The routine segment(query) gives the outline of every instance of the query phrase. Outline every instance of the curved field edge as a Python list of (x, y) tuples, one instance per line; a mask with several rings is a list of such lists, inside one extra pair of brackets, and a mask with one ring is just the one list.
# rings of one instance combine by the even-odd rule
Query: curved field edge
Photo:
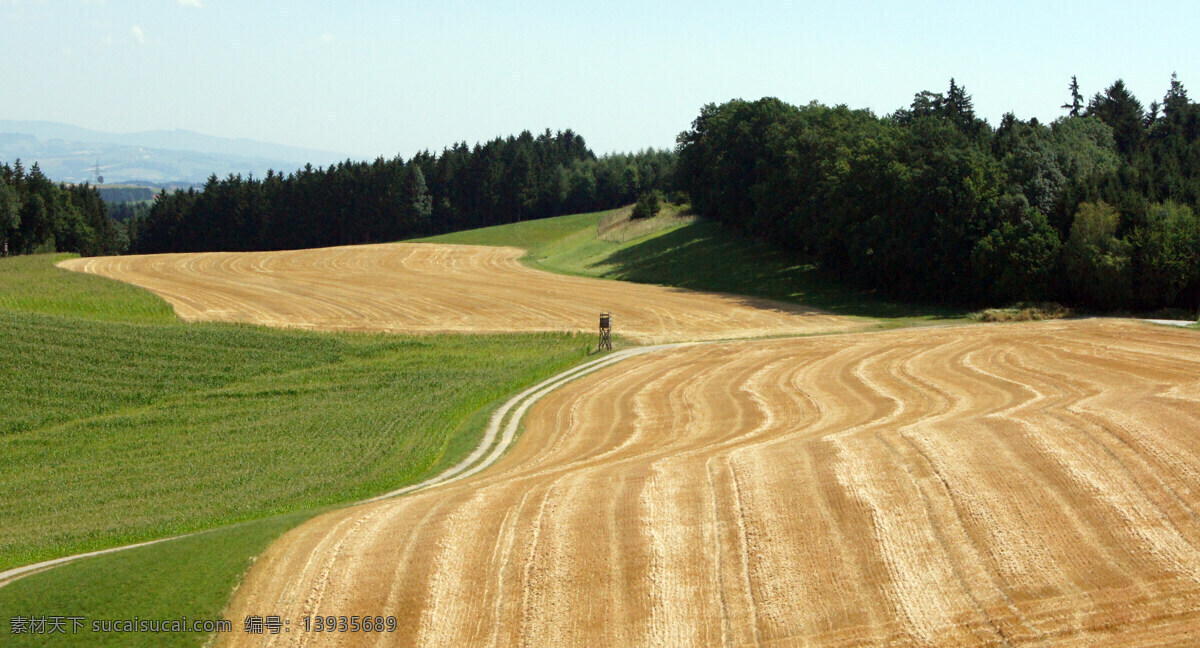
[(173, 308), (167, 302), (151, 292), (132, 285), (95, 276), (78, 273), (55, 267), (55, 263), (79, 257), (75, 254), (40, 254), (0, 259), (0, 311), (68, 316), (97, 321), (168, 324), (177, 321)]
[[(97, 321), (0, 309), (0, 342), (9, 354), (0, 368), (0, 493), (0, 569), (335, 502), (352, 501), (418, 480), (470, 446), (482, 427), (463, 424), (474, 412), (490, 406), (507, 394), (582, 359), (589, 342), (567, 335), (425, 336), (333, 335), (230, 325), (168, 323), (152, 325)], [(166, 305), (141, 289), (52, 267), (59, 256), (0, 259), (0, 294), (34, 292), (28, 287), (80, 279), (103, 299), (110, 287), (129, 300)], [(112, 316), (135, 311), (116, 307)]]
[(75, 634), (55, 635), (53, 646), (117, 646), (137, 648), (188, 648), (211, 644), (210, 633), (92, 633), (91, 622), (106, 619), (220, 619), (230, 595), (255, 559), (275, 538), (315, 514), (309, 511), (250, 521), (152, 545), (77, 561), (24, 577), (0, 588), (0, 610), (6, 611), (0, 631), (4, 646), (46, 646), (46, 635), (11, 634), (11, 618), (44, 616), (85, 617), (85, 631)]
[(526, 253), (520, 248), (416, 243), (392, 243), (287, 251), (180, 254), (88, 258), (61, 262), (61, 267), (125, 281), (148, 288), (171, 302), (182, 320), (244, 322), (280, 327), (333, 331), (378, 331), (405, 334), (484, 334), (573, 331), (592, 333), (599, 312), (611, 312), (620, 320), (619, 331), (631, 340), (650, 343), (692, 340), (731, 339), (862, 328), (870, 323), (807, 307), (742, 296), (700, 292), (653, 285), (568, 276), (531, 269), (517, 261)]
[(357, 500), (422, 478), (448, 453), (469, 444), (454, 439), (480, 432), (459, 428), (464, 419), (510, 392), (577, 362), (586, 352), (585, 343), (573, 335), (549, 334), (522, 336), (332, 336), (219, 325), (155, 327), (74, 321), (44, 316), (0, 313), (7, 348), (16, 349), (18, 361), (0, 367), (0, 391), (11, 404), (0, 443), (0, 490), (17, 494), (0, 502), (0, 567), (9, 567), (292, 511)]
[(642, 221), (629, 220), (630, 208), (526, 221), (417, 239), (412, 242), (518, 247), (528, 252), (520, 261), (529, 267), (567, 275), (609, 279), (682, 288), (706, 292), (753, 297), (818, 308), (835, 314), (884, 320), (880, 326), (893, 327), (914, 324), (965, 321), (966, 311), (932, 305), (906, 304), (883, 300), (870, 291), (857, 290), (820, 273), (816, 266), (793, 254), (708, 220), (685, 218), (686, 206), (670, 206), (662, 215)]
[[(192, 646), (211, 643), (212, 634), (189, 632), (150, 635), (148, 640), (137, 634), (129, 641), (89, 632), (90, 619), (221, 619), (222, 604), (240, 580), (242, 571), (275, 537), (319, 511), (308, 511), (235, 525), (106, 555), (91, 557), (26, 576), (0, 584), (0, 606), (31, 618), (30, 610), (75, 610), (70, 614), (58, 614), (85, 619), (82, 638), (74, 635), (64, 645), (141, 645)], [(459, 427), (471, 431), (486, 420), (487, 431), (476, 447), (476, 452), (448, 471), (437, 464), (429, 470), (436, 476), (419, 483), (417, 487), (453, 480), (485, 468), (505, 452), (512, 441), (526, 407), (563, 384), (631, 356), (652, 350), (644, 347), (601, 356), (558, 373), (510, 397), (499, 407), (487, 406), (466, 419)], [(104, 594), (116, 588), (123, 592), (166, 592), (166, 596), (122, 596), (114, 600)], [(175, 569), (162, 569), (163, 564), (187, 571), (188, 577), (181, 588)], [(13, 645), (36, 645), (39, 639), (19, 635)], [(475, 439), (479, 434), (456, 434), (457, 439)], [(447, 452), (443, 459), (450, 459), (462, 453)], [(395, 495), (385, 495), (370, 499), (374, 501)]]

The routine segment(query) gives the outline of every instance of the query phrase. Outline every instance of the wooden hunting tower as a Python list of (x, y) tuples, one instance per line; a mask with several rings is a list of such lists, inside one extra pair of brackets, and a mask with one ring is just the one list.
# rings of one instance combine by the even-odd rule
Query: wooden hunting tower
[(611, 339), (611, 313), (601, 313), (599, 323), (599, 339), (598, 350), (603, 349), (612, 350)]

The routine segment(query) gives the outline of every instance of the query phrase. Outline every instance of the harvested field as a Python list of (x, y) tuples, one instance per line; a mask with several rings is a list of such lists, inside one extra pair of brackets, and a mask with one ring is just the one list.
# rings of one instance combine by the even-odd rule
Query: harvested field
[(170, 302), (181, 319), (224, 321), (327, 330), (374, 330), (413, 333), (455, 332), (492, 333), (544, 331), (593, 331), (600, 311), (612, 311), (616, 333), (636, 342), (725, 339), (857, 329), (868, 322), (836, 316), (809, 308), (767, 300), (552, 274), (525, 267), (517, 261), (525, 252), (519, 248), (397, 243), (276, 252), (173, 254), (75, 259), (59, 263), (61, 267), (120, 280), (149, 289)]
[[(290, 634), (224, 635), (226, 645), (629, 646), (807, 645), (1078, 646), (1198, 645), (1200, 635), (1200, 341), (1195, 332), (1116, 321), (1091, 320), (917, 330), (692, 346), (642, 355), (586, 376), (546, 396), (526, 414), (524, 435), (494, 466), (468, 479), (396, 499), (325, 514), (289, 532), (259, 559), (234, 597), (228, 618), (278, 613), (292, 622)], [(296, 626), (305, 615), (394, 615), (400, 624), (396, 634), (301, 633)]]

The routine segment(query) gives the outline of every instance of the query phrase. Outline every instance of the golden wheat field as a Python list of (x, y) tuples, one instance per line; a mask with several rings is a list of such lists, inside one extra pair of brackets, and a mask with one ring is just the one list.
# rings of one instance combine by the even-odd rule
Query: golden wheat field
[(1200, 645), (1200, 344), (1195, 333), (1125, 321), (1089, 320), (896, 331), (689, 346), (649, 353), (609, 366), (551, 392), (527, 412), (522, 436), (495, 465), (467, 479), (393, 499), (325, 514), (286, 534), (258, 559), (235, 596), (227, 618), (272, 614), (295, 620), (312, 615), (392, 615), (399, 621), (395, 633), (292, 633), (223, 636), (225, 645), (570, 646), (1117, 646)]
[(194, 253), (72, 259), (59, 263), (61, 267), (124, 281), (151, 290), (170, 302), (181, 319), (238, 322), (329, 330), (366, 330), (411, 333), (456, 332), (489, 333), (544, 331), (593, 331), (601, 311), (613, 312), (615, 332), (634, 342), (709, 340), (801, 334), (866, 327), (868, 323), (799, 306), (758, 299), (555, 274), (528, 268), (517, 261), (525, 252), (517, 248), (429, 244), (395, 243), (276, 252)]

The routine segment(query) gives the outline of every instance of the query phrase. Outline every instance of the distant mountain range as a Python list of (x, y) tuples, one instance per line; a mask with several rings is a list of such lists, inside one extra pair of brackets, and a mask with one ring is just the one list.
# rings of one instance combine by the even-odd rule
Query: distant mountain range
[(98, 162), (105, 183), (142, 183), (158, 185), (203, 183), (212, 173), (222, 178), (231, 173), (261, 177), (270, 169), (287, 173), (310, 163), (314, 166), (325, 166), (347, 159), (345, 154), (299, 148), (242, 139), (221, 138), (184, 130), (152, 131), (123, 134), (106, 133), (54, 122), (0, 120), (0, 161), (11, 163), (19, 158), (27, 169), (36, 161), (44, 174), (55, 182), (96, 182), (95, 168)]

